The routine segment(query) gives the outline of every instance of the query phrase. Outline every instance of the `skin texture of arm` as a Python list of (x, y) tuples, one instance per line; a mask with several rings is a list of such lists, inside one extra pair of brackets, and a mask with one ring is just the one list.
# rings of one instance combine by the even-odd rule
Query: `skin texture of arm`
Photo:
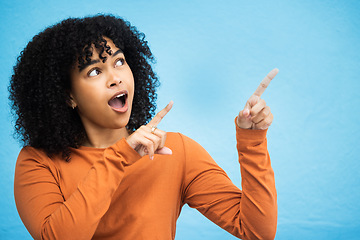
[(45, 155), (38, 155), (39, 152), (31, 148), (24, 148), (19, 155), (15, 173), (14, 191), (17, 208), (21, 218), (30, 233), (34, 239), (91, 239), (101, 218), (107, 211), (111, 202), (112, 197), (122, 180), (124, 173), (124, 167), (130, 165), (138, 160), (141, 157), (127, 144), (124, 138), (112, 147), (107, 148), (104, 153), (103, 159), (100, 159), (94, 163), (84, 179), (80, 181), (76, 189), (65, 202), (56, 181), (57, 177), (52, 175), (57, 171), (52, 170), (50, 164), (46, 164), (47, 159)]

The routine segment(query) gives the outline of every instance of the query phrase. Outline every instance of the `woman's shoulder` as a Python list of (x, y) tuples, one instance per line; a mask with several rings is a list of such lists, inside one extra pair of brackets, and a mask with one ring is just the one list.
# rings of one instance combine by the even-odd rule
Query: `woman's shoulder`
[(197, 143), (194, 140), (187, 136), (179, 132), (167, 132), (167, 137), (166, 139), (168, 143), (177, 144), (181, 144), (183, 145), (185, 143), (192, 142)]
[(45, 152), (43, 150), (39, 149), (29, 146), (25, 146), (20, 150), (19, 157), (20, 158), (34, 157), (38, 158), (40, 157), (42, 158), (46, 156)]
[(49, 165), (51, 164), (51, 160), (49, 156), (43, 150), (39, 149), (29, 146), (24, 146), (20, 151), (17, 160), (17, 165), (22, 164), (32, 164)]
[(181, 149), (185, 152), (194, 153), (194, 152), (198, 152), (205, 153), (206, 151), (199, 143), (190, 137), (181, 133), (177, 132), (168, 132), (167, 134), (167, 138), (166, 142), (169, 146), (177, 149)]

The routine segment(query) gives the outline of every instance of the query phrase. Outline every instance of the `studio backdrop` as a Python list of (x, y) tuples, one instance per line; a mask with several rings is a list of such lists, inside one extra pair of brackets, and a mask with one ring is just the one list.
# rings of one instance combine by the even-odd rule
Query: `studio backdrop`
[[(233, 0), (228, 1), (198, 0), (191, 1), (141, 0), (133, 1), (113, 0), (95, 1), (9, 0), (0, 2), (0, 32), (1, 36), (0, 53), (0, 134), (1, 138), (0, 151), (0, 239), (22, 240), (31, 238), (18, 216), (13, 195), (13, 183), (15, 163), (21, 146), (13, 137), (13, 119), (10, 114), (7, 88), (17, 57), (33, 36), (47, 27), (69, 17), (81, 17), (98, 13), (108, 13), (123, 17), (144, 33), (157, 62), (154, 66), (161, 82), (158, 92), (158, 110), (163, 107), (172, 99), (175, 106), (161, 123), (161, 128), (167, 131), (180, 132), (198, 141), (228, 174), (234, 184), (241, 187), (239, 164), (237, 158), (234, 119), (264, 76), (276, 66), (280, 71), (263, 96), (275, 116), (274, 121), (268, 132), (268, 146), (275, 174), (278, 197), (278, 219), (277, 240), (330, 239), (360, 239), (360, 178), (359, 174), (360, 162), (360, 94), (360, 1), (344, 1), (306, 0), (284, 1), (255, 1)], [(177, 240), (198, 239), (236, 239), (232, 235), (219, 228), (195, 210), (185, 205), (177, 223)]]

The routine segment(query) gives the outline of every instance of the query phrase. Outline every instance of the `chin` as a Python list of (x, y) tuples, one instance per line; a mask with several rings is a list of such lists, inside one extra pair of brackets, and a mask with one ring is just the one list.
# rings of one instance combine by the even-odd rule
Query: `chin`
[(127, 120), (122, 121), (118, 122), (118, 125), (117, 123), (118, 128), (126, 128), (128, 126), (129, 122), (129, 118), (127, 118)]

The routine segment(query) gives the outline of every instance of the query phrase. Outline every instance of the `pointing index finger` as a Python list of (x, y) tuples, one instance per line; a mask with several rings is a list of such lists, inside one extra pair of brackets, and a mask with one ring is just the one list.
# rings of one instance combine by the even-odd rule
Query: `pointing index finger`
[(165, 116), (171, 109), (173, 105), (173, 101), (169, 101), (171, 102), (163, 109), (154, 116), (154, 118), (146, 125), (151, 127), (153, 126), (157, 126)]
[(268, 86), (273, 78), (276, 76), (279, 71), (276, 67), (275, 69), (271, 70), (267, 75), (261, 82), (257, 89), (256, 90), (253, 95), (255, 95), (259, 97), (263, 94), (265, 90)]

